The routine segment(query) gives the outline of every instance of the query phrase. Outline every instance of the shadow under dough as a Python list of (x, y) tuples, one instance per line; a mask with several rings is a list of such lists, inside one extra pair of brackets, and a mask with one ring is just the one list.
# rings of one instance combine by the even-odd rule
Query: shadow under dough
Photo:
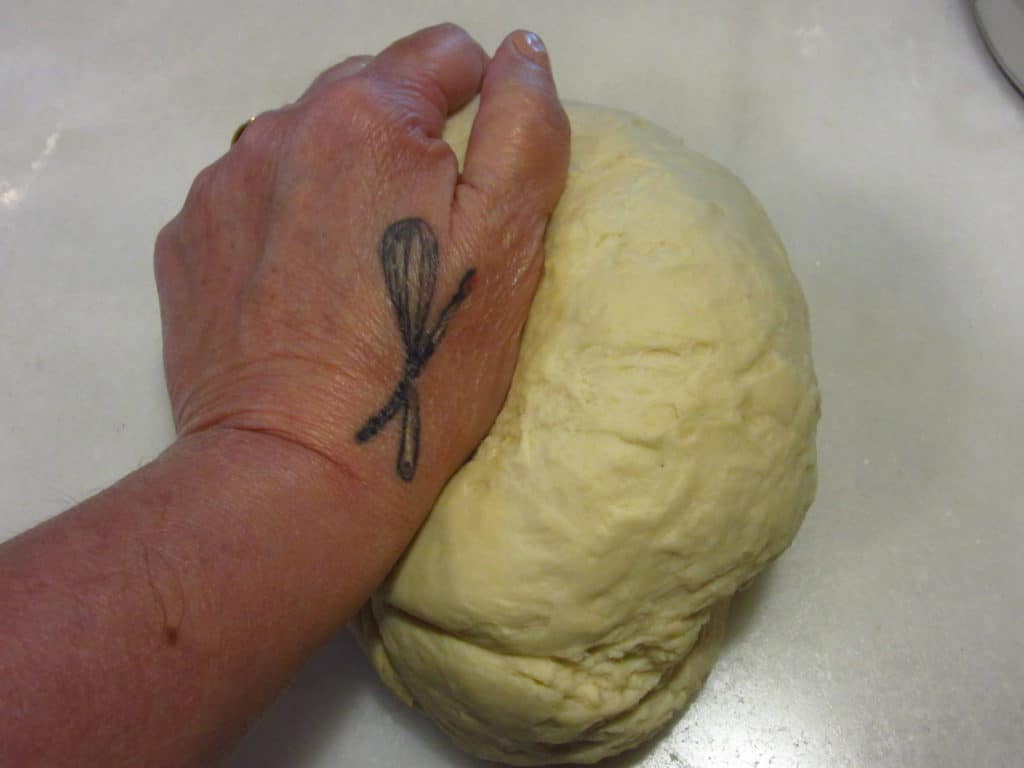
[[(787, 203), (784, 189), (768, 208), (780, 208), (778, 222), (810, 306), (817, 369), (824, 403), (818, 438), (820, 473), (818, 499), (808, 516), (817, 523), (798, 537), (795, 546), (820, 548), (826, 561), (812, 566), (831, 570), (855, 568), (865, 552), (896, 539), (912, 543), (930, 523), (929, 517), (907, 513), (896, 519), (863, 492), (863, 476), (843, 468), (861, 465), (856, 446), (876, 442), (888, 460), (873, 465), (872, 483), (902, 483), (900, 457), (913, 448), (916, 462), (940, 466), (956, 441), (928, 439), (936, 424), (943, 424), (943, 436), (970, 428), (969, 413), (945, 413), (933, 423), (912, 419), (906, 393), (929, 387), (963, 388), (962, 373), (972, 354), (956, 331), (958, 295), (955, 277), (935, 267), (929, 227), (910, 227), (855, 189), (848, 189), (802, 165), (796, 151), (789, 169), (793, 190), (815, 189), (814, 203)], [(225, 765), (229, 768), (288, 768), (316, 763), (359, 699), (374, 699), (398, 727), (410, 734), (435, 761), (456, 768), (487, 768), (496, 765), (464, 755), (424, 715), (401, 704), (380, 681), (348, 632), (341, 632), (302, 669), (295, 680), (243, 739)], [(733, 599), (723, 647), (744, 642), (756, 625), (760, 607), (777, 577), (770, 566)], [(645, 746), (599, 763), (599, 768), (637, 768), (656, 751), (663, 736), (677, 727), (685, 712)], [(932, 359), (937, 352), (920, 348), (923, 336), (941, 339), (941, 359)], [(895, 422), (904, 440), (883, 440), (877, 436)], [(834, 504), (836, 498), (863, 498), (855, 508)], [(919, 388), (896, 385), (927, 373)], [(940, 220), (945, 211), (930, 211), (927, 220)], [(913, 196), (917, 191), (907, 187), (901, 193)], [(935, 370), (944, 374), (936, 383)], [(820, 609), (834, 610), (831, 602)]]

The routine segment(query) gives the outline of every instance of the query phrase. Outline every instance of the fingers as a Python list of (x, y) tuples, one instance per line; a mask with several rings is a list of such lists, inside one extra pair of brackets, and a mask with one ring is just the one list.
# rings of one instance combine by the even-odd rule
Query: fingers
[(448, 354), (455, 371), (479, 371), (477, 385), (486, 394), (474, 403), (449, 401), (449, 407), (466, 415), (462, 442), (452, 440), (452, 459), (457, 462), (484, 436), (508, 391), (531, 302), (542, 272), (544, 235), (547, 222), (565, 186), (569, 154), (569, 123), (557, 95), (546, 50), (537, 35), (520, 30), (508, 36), (495, 53), (482, 82), (480, 106), (472, 128), (462, 172), (453, 201), (451, 238), (460, 269), (476, 268), (472, 292), (454, 329)]
[(329, 68), (317, 76), (300, 98), (300, 102), (306, 101), (313, 97), (324, 89), (345, 78), (358, 74), (373, 60), (373, 56), (359, 55), (346, 59), (340, 63)]
[(553, 210), (563, 190), (568, 168), (570, 131), (567, 117), (558, 97), (544, 43), (533, 33), (520, 30), (509, 35), (499, 47), (487, 69), (482, 86), (480, 106), (471, 134), (461, 181), (485, 196), (495, 207), (504, 208), (511, 199), (531, 218), (546, 218)]
[(387, 91), (427, 135), (437, 137), (441, 135), (446, 117), (472, 99), (479, 90), (488, 59), (480, 45), (461, 28), (451, 24), (443, 24), (422, 30), (391, 45), (371, 61), (363, 71), (369, 77), (382, 83)]

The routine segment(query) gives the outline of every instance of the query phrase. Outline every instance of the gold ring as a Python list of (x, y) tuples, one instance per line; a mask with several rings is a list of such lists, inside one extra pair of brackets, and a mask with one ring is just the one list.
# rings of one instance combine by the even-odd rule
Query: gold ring
[(251, 115), (248, 119), (237, 127), (233, 134), (230, 142), (232, 146), (239, 140), (246, 129), (256, 118)]

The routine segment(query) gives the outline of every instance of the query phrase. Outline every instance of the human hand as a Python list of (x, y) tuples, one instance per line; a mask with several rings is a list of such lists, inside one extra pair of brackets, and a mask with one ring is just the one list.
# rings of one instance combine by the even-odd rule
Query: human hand
[[(523, 32), (506, 39), (491, 61), (461, 29), (440, 25), (400, 41), (375, 57), (355, 57), (323, 73), (296, 103), (256, 118), (229, 152), (198, 176), (181, 212), (160, 232), (154, 263), (163, 319), (165, 368), (179, 442), (122, 481), (0, 548), (0, 700), (17, 702), (15, 716), (0, 718), (0, 762), (23, 765), (209, 765), (217, 760), (318, 646), (361, 606), (398, 559), (447, 479), (490, 427), (509, 386), (521, 332), (541, 269), (544, 228), (565, 181), (569, 135), (542, 47)], [(481, 103), (463, 172), (440, 135), (446, 116), (481, 92)]]
[[(257, 117), (230, 151), (198, 176), (181, 211), (160, 233), (154, 259), (163, 320), (165, 369), (178, 436), (221, 430), (244, 430), (283, 439), (331, 462), (346, 477), (389, 498), (413, 493), (413, 517), (422, 518), (445, 482), (490, 428), (508, 390), (522, 328), (541, 272), (544, 228), (565, 184), (570, 130), (555, 90), (544, 45), (531, 33), (513, 32), (489, 61), (480, 46), (458, 27), (442, 24), (400, 40), (375, 57), (353, 57), (320, 75), (298, 102)], [(461, 176), (453, 152), (440, 138), (446, 116), (479, 94), (482, 100)]]

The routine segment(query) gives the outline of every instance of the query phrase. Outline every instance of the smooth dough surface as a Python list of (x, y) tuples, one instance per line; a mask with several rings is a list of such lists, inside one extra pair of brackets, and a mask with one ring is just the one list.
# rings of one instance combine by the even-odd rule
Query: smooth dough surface
[[(568, 106), (573, 132), (569, 185), (548, 229), (545, 273), (530, 314), (510, 394), (494, 426), (473, 459), (450, 481), (408, 553), (361, 614), (358, 632), (380, 677), (405, 700), (427, 712), (463, 749), (489, 759), (520, 765), (594, 761), (637, 745), (667, 724), (699, 690), (717, 655), (730, 596), (792, 542), (817, 487), (814, 439), (820, 401), (811, 359), (807, 309), (782, 245), (759, 203), (735, 176), (657, 127), (623, 112), (577, 104)], [(470, 109), (450, 119), (445, 137), (462, 158), (473, 116)]]

